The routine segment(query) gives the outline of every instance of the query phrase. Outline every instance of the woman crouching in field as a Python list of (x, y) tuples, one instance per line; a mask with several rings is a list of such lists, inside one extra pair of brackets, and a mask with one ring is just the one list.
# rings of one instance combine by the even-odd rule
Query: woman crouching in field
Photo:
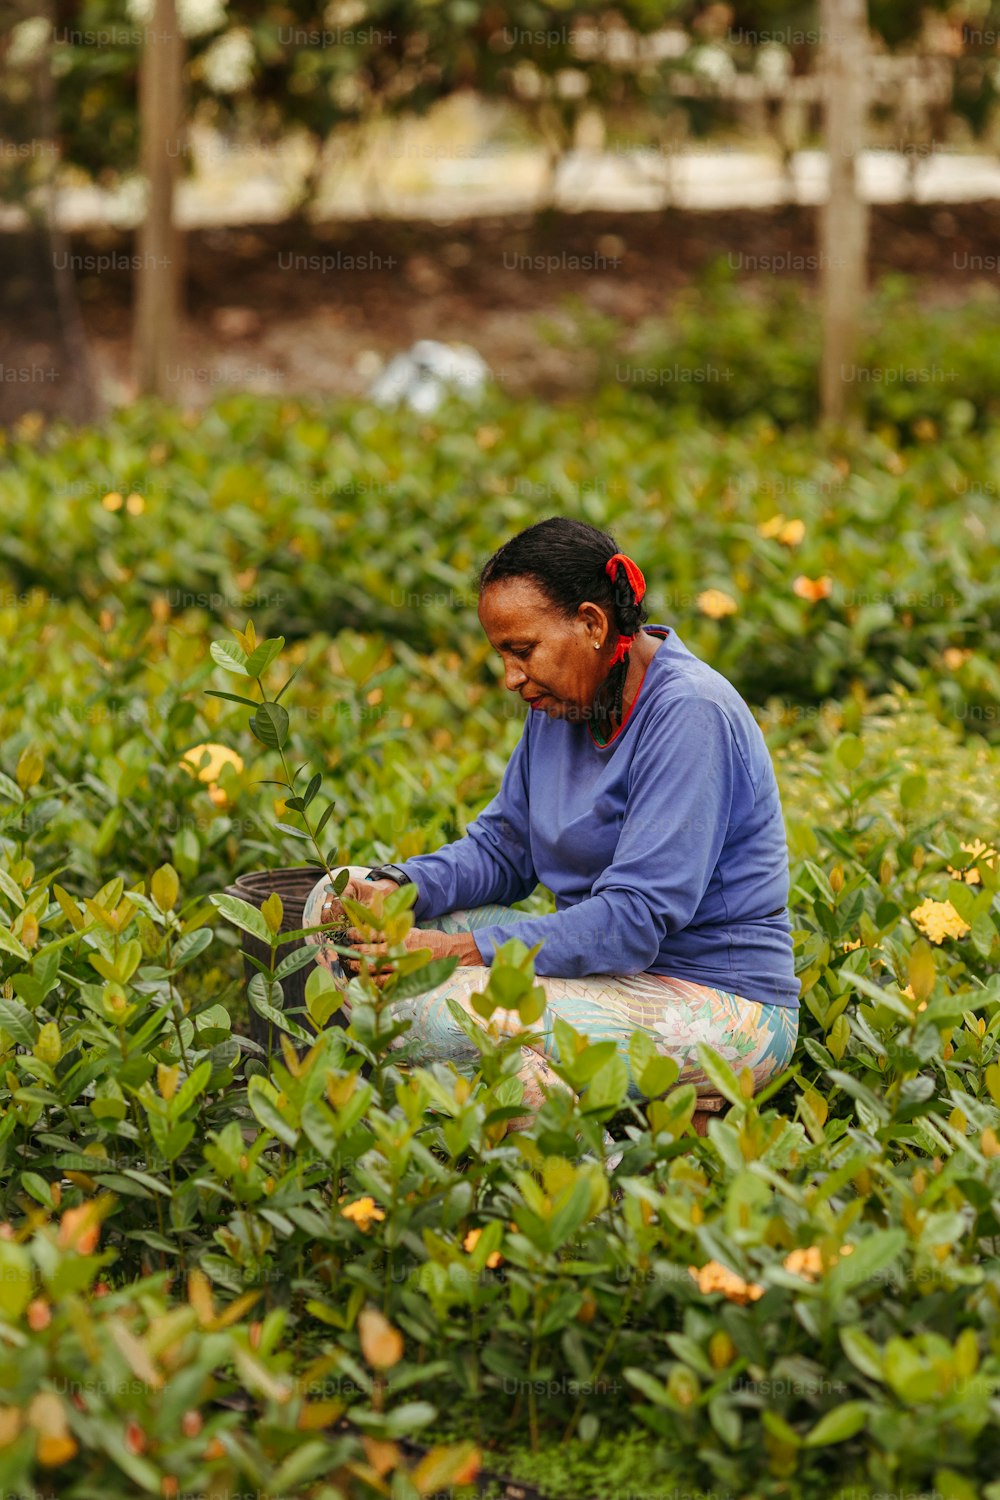
[[(760, 729), (739, 693), (722, 675), (694, 656), (668, 625), (645, 625), (643, 574), (606, 534), (582, 522), (554, 517), (522, 531), (492, 555), (479, 576), (479, 620), (504, 664), (506, 686), (530, 706), (498, 793), (457, 841), (393, 866), (348, 866), (352, 879), (343, 893), (365, 903), (374, 890), (415, 882), (414, 926), (405, 945), (459, 958), (453, 976), (433, 990), (394, 1006), (394, 1018), (411, 1017), (406, 1049), (416, 1062), (447, 1058), (466, 1065), (479, 1056), (446, 1007), (451, 998), (472, 1014), (470, 997), (484, 988), (496, 948), (512, 936), (541, 947), (534, 967), (548, 999), (535, 1044), (522, 1049), (525, 1103), (536, 1108), (554, 1075), (545, 1060), (555, 1053), (551, 1018), (561, 1017), (593, 1041), (612, 1039), (628, 1067), (630, 1035), (644, 1029), (700, 1094), (715, 1092), (696, 1060), (695, 1043), (705, 1042), (739, 1069), (750, 1067), (757, 1088), (789, 1064), (797, 1037), (799, 984), (794, 975), (787, 902), (789, 881), (786, 840), (775, 774)], [(555, 913), (536, 917), (511, 908), (542, 882), (555, 896)], [(320, 883), (305, 923), (336, 921), (343, 911)], [(362, 953), (385, 951), (378, 945), (358, 944)]]

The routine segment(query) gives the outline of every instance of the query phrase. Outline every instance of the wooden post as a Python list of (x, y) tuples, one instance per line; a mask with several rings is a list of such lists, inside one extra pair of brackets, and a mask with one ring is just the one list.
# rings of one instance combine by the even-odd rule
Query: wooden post
[(868, 33), (866, 0), (821, 0), (821, 65), (824, 88), (826, 141), (829, 163), (829, 195), (820, 215), (820, 250), (823, 346), (820, 384), (822, 417), (827, 423), (856, 423), (860, 392), (856, 365), (865, 292), (868, 242), (868, 209), (859, 192), (858, 173), (865, 141), (868, 89)]
[(134, 369), (138, 393), (177, 397), (177, 381), (169, 378), (170, 366), (176, 364), (177, 334), (181, 310), (181, 238), (174, 223), (174, 193), (182, 151), (182, 103), (183, 42), (177, 20), (175, 0), (154, 0), (153, 16), (145, 35), (139, 86), (141, 165), (147, 192), (146, 214), (136, 236), (137, 261), (135, 274)]

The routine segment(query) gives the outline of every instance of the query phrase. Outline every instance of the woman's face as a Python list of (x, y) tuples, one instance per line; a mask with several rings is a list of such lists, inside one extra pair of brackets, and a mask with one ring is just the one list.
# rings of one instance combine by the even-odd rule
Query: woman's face
[(557, 610), (534, 579), (527, 576), (491, 584), (482, 590), (478, 608), (479, 620), (492, 646), (499, 652), (505, 668), (505, 686), (532, 706), (554, 718), (580, 719), (591, 715), (596, 690), (608, 673), (610, 623), (608, 615), (600, 606), (587, 602), (580, 605), (576, 617), (568, 619)]

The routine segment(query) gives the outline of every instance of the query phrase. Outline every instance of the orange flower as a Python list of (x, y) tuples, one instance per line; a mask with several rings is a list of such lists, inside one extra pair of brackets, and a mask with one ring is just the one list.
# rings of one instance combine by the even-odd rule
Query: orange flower
[(125, 1446), (132, 1454), (141, 1455), (148, 1445), (148, 1438), (142, 1427), (134, 1420), (129, 1420), (126, 1426), (124, 1441)]
[[(825, 1268), (823, 1253), (817, 1245), (792, 1250), (783, 1262), (784, 1269), (809, 1281), (815, 1281), (823, 1272)], [(854, 1246), (844, 1245), (839, 1248), (839, 1255), (851, 1254)]]
[(813, 603), (830, 595), (832, 591), (832, 580), (827, 574), (815, 580), (800, 574), (794, 580), (792, 585), (793, 591), (797, 596)]
[(804, 521), (798, 518), (794, 518), (787, 521), (778, 532), (778, 541), (790, 547), (800, 544), (804, 538), (806, 529)]
[(946, 647), (942, 654), (944, 663), (950, 671), (957, 671), (973, 653), (970, 648)]
[(736, 613), (738, 608), (737, 601), (729, 594), (721, 589), (711, 588), (700, 593), (696, 600), (697, 606), (701, 613), (712, 619), (720, 619)]
[(471, 1484), (477, 1479), (481, 1466), (481, 1456), (477, 1449), (471, 1453), (462, 1466), (456, 1470), (452, 1477), (452, 1484), (457, 1486)]
[(384, 1212), (376, 1206), (372, 1197), (364, 1196), (344, 1206), (340, 1211), (342, 1216), (347, 1218), (363, 1230), (367, 1230), (373, 1222), (384, 1220), (385, 1216)]
[(26, 1317), (30, 1329), (35, 1332), (39, 1332), (50, 1326), (52, 1319), (51, 1308), (44, 1299), (35, 1298), (29, 1303), (26, 1310)]
[(97, 1247), (100, 1230), (99, 1223), (93, 1221), (92, 1205), (85, 1204), (66, 1211), (61, 1218), (57, 1243), (60, 1249), (71, 1249), (82, 1255), (91, 1254)]
[(700, 1269), (692, 1266), (688, 1268), (703, 1294), (722, 1292), (729, 1300), (743, 1304), (763, 1296), (765, 1289), (757, 1283), (747, 1282), (717, 1261), (712, 1260)]

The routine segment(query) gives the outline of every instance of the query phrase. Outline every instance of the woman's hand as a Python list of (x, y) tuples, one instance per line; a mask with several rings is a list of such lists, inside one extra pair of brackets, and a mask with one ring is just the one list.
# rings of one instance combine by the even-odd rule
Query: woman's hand
[(366, 905), (371, 905), (373, 893), (378, 890), (388, 893), (398, 888), (396, 882), (388, 878), (384, 878), (374, 881), (352, 877), (345, 886), (340, 897), (335, 897), (332, 893), (326, 897), (320, 911), (320, 923), (324, 925), (334, 923), (349, 926), (350, 920), (343, 909), (342, 898), (346, 897)]
[[(476, 945), (474, 935), (466, 932), (451, 934), (439, 930), (413, 927), (402, 940), (408, 952), (429, 948), (433, 959), (449, 956), (458, 956), (459, 966), (483, 965), (483, 958)], [(362, 941), (364, 935), (352, 927), (348, 937), (349, 945), (372, 960), (387, 955), (389, 945), (385, 942), (377, 943)], [(374, 975), (377, 983), (384, 983), (392, 971), (387, 970), (382, 975)], [(360, 962), (344, 958), (345, 965), (350, 964), (356, 971)]]

